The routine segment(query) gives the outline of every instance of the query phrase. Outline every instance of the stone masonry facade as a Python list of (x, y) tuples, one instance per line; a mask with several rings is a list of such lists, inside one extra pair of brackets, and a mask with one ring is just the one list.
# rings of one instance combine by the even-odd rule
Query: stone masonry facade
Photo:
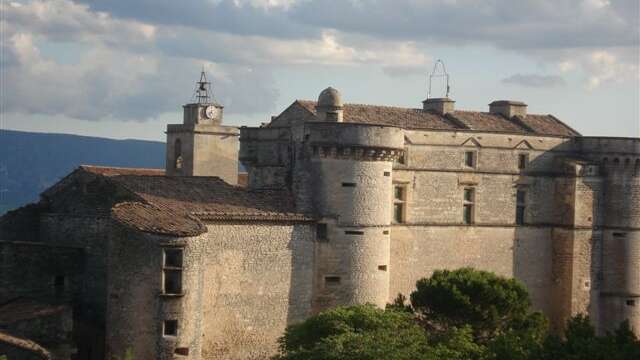
[[(286, 326), (332, 306), (371, 303), (382, 307), (400, 294), (409, 295), (418, 279), (430, 276), (434, 270), (472, 267), (519, 279), (528, 287), (534, 308), (544, 312), (559, 332), (568, 318), (579, 313), (588, 314), (599, 332), (609, 331), (627, 319), (635, 333), (640, 335), (640, 138), (585, 137), (550, 115), (527, 114), (526, 103), (511, 101), (492, 101), (488, 112), (458, 111), (451, 99), (428, 99), (417, 109), (343, 103), (339, 91), (327, 87), (316, 101), (298, 100), (261, 127), (222, 126), (222, 105), (203, 103), (185, 105), (183, 124), (167, 126), (167, 169), (133, 169), (81, 166), (42, 194), (39, 202), (13, 211), (0, 218), (0, 331), (16, 332), (8, 320), (3, 323), (3, 308), (27, 301), (37, 307), (73, 310), (72, 332), (64, 325), (76, 359), (122, 358), (128, 350), (138, 359), (261, 359), (276, 353), (278, 339)], [(238, 162), (246, 168), (247, 176), (237, 177)]]

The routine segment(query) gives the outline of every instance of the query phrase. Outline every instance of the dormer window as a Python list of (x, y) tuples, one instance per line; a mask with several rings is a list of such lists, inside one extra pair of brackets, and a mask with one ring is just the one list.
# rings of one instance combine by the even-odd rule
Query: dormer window
[(466, 151), (464, 154), (464, 163), (466, 167), (470, 168), (474, 168), (476, 167), (477, 159), (477, 153), (474, 151)]
[(518, 169), (521, 170), (525, 169), (528, 165), (529, 161), (529, 155), (527, 154), (519, 154), (518, 157)]

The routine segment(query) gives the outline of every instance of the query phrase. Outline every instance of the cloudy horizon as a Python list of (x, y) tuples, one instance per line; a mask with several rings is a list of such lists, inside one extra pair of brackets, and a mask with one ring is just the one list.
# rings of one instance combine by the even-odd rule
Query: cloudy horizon
[(73, 1), (67, 0), (2, 1), (0, 25), (1, 103), (0, 129), (58, 132), (107, 137), (163, 140), (165, 124), (181, 122), (181, 105), (189, 101), (200, 70), (204, 66), (213, 82), (215, 98), (225, 106), (225, 125), (258, 125), (278, 113), (296, 99), (314, 99), (325, 86), (338, 87), (347, 102), (412, 107), (418, 107), (427, 94), (426, 79), (437, 58), (443, 60), (451, 77), (451, 95), (458, 109), (486, 111), (491, 100), (508, 99), (526, 101), (531, 113), (551, 113), (585, 135), (620, 136), (640, 136), (640, 8), (638, 0), (493, 0), (387, 1), (365, 0), (205, 0), (182, 1), (152, 0)]

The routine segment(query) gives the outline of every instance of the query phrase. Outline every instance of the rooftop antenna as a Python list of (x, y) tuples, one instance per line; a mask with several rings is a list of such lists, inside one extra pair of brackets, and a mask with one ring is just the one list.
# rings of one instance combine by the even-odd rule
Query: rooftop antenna
[(204, 65), (203, 64), (202, 70), (200, 76), (200, 80), (196, 83), (196, 87), (194, 92), (194, 96), (198, 104), (210, 104), (212, 99), (211, 82), (207, 81)]
[(427, 99), (432, 98), (432, 84), (434, 79), (444, 81), (445, 85), (445, 93), (444, 97), (448, 99), (450, 91), (449, 79), (449, 75), (446, 70), (444, 62), (442, 60), (438, 59), (435, 63), (432, 71), (429, 75), (428, 80), (428, 90)]

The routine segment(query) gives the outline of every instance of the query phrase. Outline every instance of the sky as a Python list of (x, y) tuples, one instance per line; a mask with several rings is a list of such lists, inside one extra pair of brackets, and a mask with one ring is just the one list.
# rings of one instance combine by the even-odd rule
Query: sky
[[(0, 1), (0, 129), (66, 133), (115, 138), (163, 140), (166, 124), (182, 122), (181, 105), (192, 101), (194, 87), (203, 66), (212, 81), (215, 100), (225, 106), (224, 124), (255, 126), (268, 121), (296, 99), (316, 99), (321, 90), (331, 85), (341, 91), (345, 102), (420, 108), (427, 95), (428, 76), (438, 59), (442, 60), (450, 77), (451, 93), (457, 109), (487, 111), (489, 102), (500, 99), (525, 101), (530, 113), (553, 114), (584, 135), (640, 137), (640, 0), (197, 0), (62, 0)], [(432, 86), (432, 97), (443, 96), (442, 84), (437, 77)]]

